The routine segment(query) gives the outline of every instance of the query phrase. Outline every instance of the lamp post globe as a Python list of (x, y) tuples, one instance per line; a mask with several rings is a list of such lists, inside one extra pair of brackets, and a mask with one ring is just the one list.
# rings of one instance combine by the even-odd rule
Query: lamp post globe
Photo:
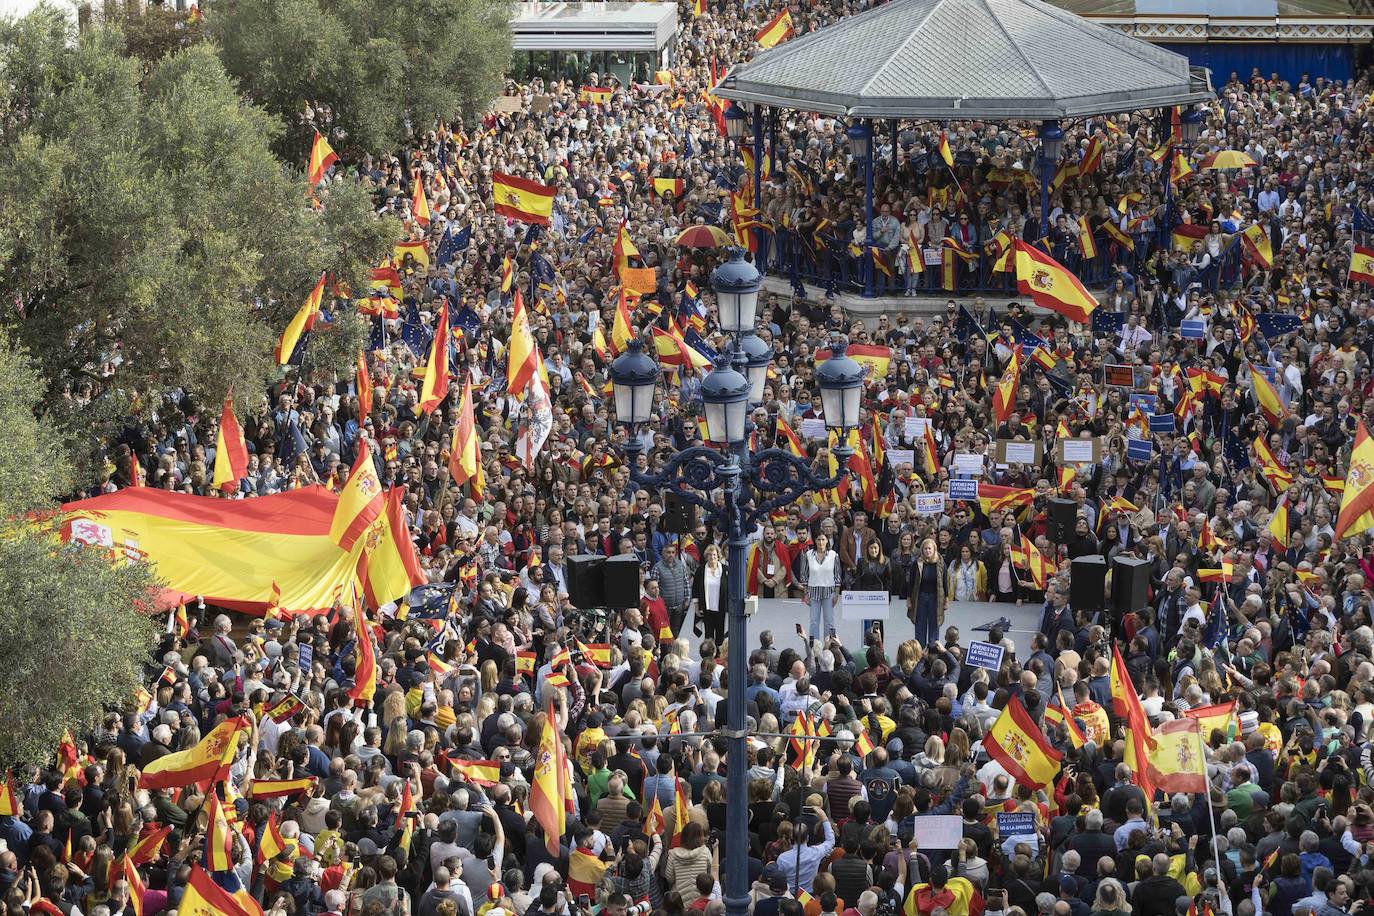
[(749, 128), (748, 114), (738, 103), (731, 103), (725, 110), (723, 116), (725, 123), (727, 137), (732, 140), (738, 141), (743, 139)]
[(865, 121), (857, 121), (848, 127), (846, 134), (850, 142), (851, 150), (854, 157), (859, 160), (867, 160), (870, 156), (873, 131), (871, 126)]
[(1049, 163), (1054, 163), (1058, 161), (1062, 153), (1064, 142), (1064, 133), (1058, 120), (1044, 120), (1037, 134), (1040, 141), (1040, 158)]
[(637, 338), (630, 341), (627, 351), (612, 362), (609, 372), (612, 383), (617, 421), (630, 425), (648, 422), (652, 413), (654, 397), (659, 377), (659, 366), (644, 352), (642, 341)]
[(847, 344), (841, 342), (832, 347), (832, 355), (816, 370), (815, 377), (821, 392), (822, 406), (827, 428), (839, 430), (844, 434), (858, 426), (865, 372), (864, 368), (846, 354)]
[(711, 442), (724, 443), (733, 447), (745, 442), (745, 425), (749, 410), (750, 386), (746, 377), (726, 363), (727, 355), (722, 354), (722, 363), (706, 376), (702, 383), (702, 396), (705, 408), (708, 438)]
[(1183, 143), (1187, 146), (1191, 146), (1198, 140), (1205, 114), (1201, 108), (1195, 106), (1184, 111), (1180, 117), (1180, 132)]
[(771, 363), (773, 355), (772, 348), (754, 333), (748, 333), (743, 336), (739, 343), (740, 351), (745, 355), (745, 372), (750, 388), (749, 402), (753, 406), (762, 405), (768, 369)]
[(755, 266), (746, 259), (742, 248), (732, 246), (727, 251), (727, 260), (715, 268), (710, 275), (710, 284), (716, 297), (721, 328), (727, 333), (741, 334), (753, 331), (756, 322), (758, 294), (761, 284), (761, 275)]

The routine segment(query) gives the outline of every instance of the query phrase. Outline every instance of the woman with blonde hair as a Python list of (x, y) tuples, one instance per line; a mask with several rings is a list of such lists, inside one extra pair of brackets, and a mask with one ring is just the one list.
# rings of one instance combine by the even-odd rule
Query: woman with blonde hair
[(908, 601), (908, 616), (913, 625), (915, 638), (925, 647), (932, 645), (938, 638), (938, 627), (943, 622), (948, 598), (945, 588), (946, 572), (945, 564), (940, 560), (935, 540), (928, 538), (922, 542), (920, 556), (912, 570)]
[(896, 654), (895, 665), (902, 675), (904, 679), (910, 676), (917, 666), (921, 657), (921, 646), (914, 640), (906, 640), (899, 645)]
[(1097, 916), (1128, 916), (1132, 912), (1132, 908), (1119, 881), (1114, 878), (1103, 878), (1098, 885), (1091, 912)]

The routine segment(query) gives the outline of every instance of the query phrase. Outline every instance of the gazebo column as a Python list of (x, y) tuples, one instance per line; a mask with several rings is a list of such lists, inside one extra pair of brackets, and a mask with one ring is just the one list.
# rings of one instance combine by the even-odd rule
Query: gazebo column
[(1041, 202), (1041, 237), (1047, 244), (1050, 227), (1049, 213), (1050, 185), (1063, 148), (1064, 134), (1057, 120), (1044, 120), (1038, 133), (1040, 144), (1038, 156), (1040, 166)]
[(892, 150), (890, 175), (895, 184), (898, 172), (898, 119), (889, 119), (891, 151)]
[[(763, 139), (763, 120), (766, 116), (766, 110), (762, 105), (756, 106), (752, 114), (754, 156), (753, 161), (753, 207), (757, 211), (754, 218), (757, 223), (762, 223), (762, 168), (764, 156)], [(755, 237), (755, 245), (757, 253), (756, 262), (765, 260), (762, 256), (765, 252), (768, 241), (761, 225), (757, 225), (753, 230)], [(762, 272), (766, 267), (761, 263), (756, 265)]]
[(864, 169), (865, 195), (864, 215), (865, 221), (865, 243), (861, 258), (861, 269), (863, 274), (864, 296), (870, 298), (874, 297), (874, 269), (872, 253), (872, 247), (874, 243), (873, 226), (873, 150), (872, 145), (873, 131), (872, 120), (855, 120), (846, 131), (850, 144), (852, 154)]

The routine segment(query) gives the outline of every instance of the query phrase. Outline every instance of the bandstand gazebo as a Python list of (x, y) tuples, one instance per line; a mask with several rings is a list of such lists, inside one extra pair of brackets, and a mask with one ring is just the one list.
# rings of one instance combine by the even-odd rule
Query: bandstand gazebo
[[(729, 132), (742, 143), (751, 128), (756, 151), (763, 148), (764, 127), (776, 109), (791, 109), (828, 115), (845, 120), (852, 154), (864, 165), (867, 248), (873, 245), (873, 135), (885, 121), (895, 136), (899, 122), (1038, 121), (1042, 225), (1047, 221), (1050, 176), (1063, 151), (1063, 121), (1147, 109), (1184, 105), (1183, 134), (1195, 136), (1203, 115), (1187, 107), (1214, 98), (1207, 70), (1190, 66), (1186, 58), (1037, 0), (896, 0), (777, 46), (733, 67), (713, 92), (735, 104), (726, 113)], [(865, 254), (864, 295), (873, 295), (872, 254)], [(754, 156), (755, 206), (761, 206), (760, 170), (764, 156)]]

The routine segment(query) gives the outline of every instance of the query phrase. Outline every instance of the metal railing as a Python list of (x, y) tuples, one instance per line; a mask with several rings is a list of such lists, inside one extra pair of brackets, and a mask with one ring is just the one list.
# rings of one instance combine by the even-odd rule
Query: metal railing
[[(780, 228), (759, 235), (758, 264), (766, 273), (786, 278), (795, 286), (803, 282), (818, 286), (830, 293), (863, 293), (867, 257), (827, 239), (815, 244), (793, 228)], [(920, 274), (909, 273), (905, 257), (897, 248), (887, 252), (890, 272), (874, 267), (874, 295), (881, 298), (910, 294), (923, 297), (977, 294), (1016, 295), (1015, 273), (993, 270), (996, 258), (981, 247), (975, 259), (967, 260), (943, 251), (943, 258), (954, 258), (953, 277), (947, 277), (942, 263), (925, 264)], [(1101, 232), (1093, 233), (1097, 256), (1086, 260), (1077, 244), (1053, 247), (1049, 254), (1072, 271), (1089, 287), (1105, 288), (1115, 280), (1118, 264), (1137, 277), (1161, 243), (1157, 231), (1133, 233), (1133, 250)], [(1183, 287), (1197, 281), (1207, 290), (1231, 289), (1242, 280), (1240, 247), (1232, 244), (1208, 267), (1199, 273), (1188, 269), (1175, 271), (1174, 280)]]

